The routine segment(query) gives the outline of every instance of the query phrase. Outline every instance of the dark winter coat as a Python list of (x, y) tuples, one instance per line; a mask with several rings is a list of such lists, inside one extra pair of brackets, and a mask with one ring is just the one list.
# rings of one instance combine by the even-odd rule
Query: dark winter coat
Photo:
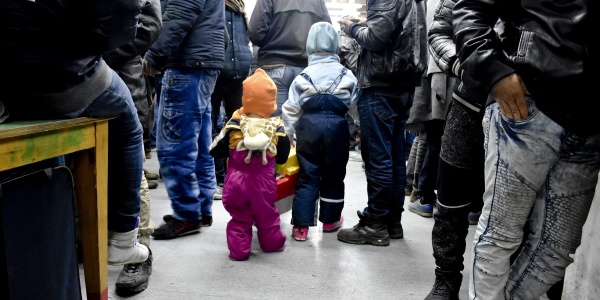
[(204, 68), (219, 69), (223, 68), (226, 30), (225, 25), (225, 6), (222, 0), (169, 0), (166, 5), (162, 16), (163, 20), (163, 26), (160, 36), (147, 52), (144, 58), (157, 70), (163, 70), (167, 68)]
[(246, 15), (235, 12), (226, 7), (225, 13), (227, 33), (230, 39), (226, 50), (225, 51), (225, 57), (224, 66), (219, 76), (221, 78), (225, 78), (238, 79), (248, 77), (253, 58), (247, 31)]
[(5, 97), (3, 102), (11, 113), (15, 111), (26, 112), (28, 118), (35, 118), (37, 113), (46, 116), (55, 116), (78, 111), (86, 107), (109, 86), (111, 78), (110, 70), (101, 59), (102, 54), (132, 41), (135, 37), (141, 6), (141, 1), (108, 0), (104, 1), (60, 0), (40, 0), (34, 1), (12, 0), (0, 1), (0, 53), (6, 58), (2, 65), (4, 73), (11, 74), (1, 82)]
[(308, 63), (308, 56), (306, 52), (306, 40), (311, 24), (322, 21), (332, 23), (324, 0), (258, 0), (252, 14), (249, 24), (249, 37), (253, 45), (258, 46), (258, 66), (262, 67), (266, 65), (287, 65), (299, 67), (306, 67)]

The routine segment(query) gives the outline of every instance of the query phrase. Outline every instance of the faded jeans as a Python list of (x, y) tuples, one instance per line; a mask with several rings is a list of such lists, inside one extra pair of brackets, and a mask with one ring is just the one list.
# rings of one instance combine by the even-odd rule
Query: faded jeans
[(218, 69), (195, 69), (167, 69), (164, 73), (162, 84), (157, 132), (157, 154), (163, 179), (170, 199), (174, 217), (180, 221), (197, 222), (201, 220), (203, 216), (212, 216), (212, 206), (216, 183), (213, 157), (209, 153), (209, 147), (212, 141), (211, 96), (219, 73)]
[(277, 108), (276, 112), (271, 115), (271, 117), (277, 116), (281, 116), (282, 112), (282, 107), (288, 97), (289, 88), (294, 79), (305, 69), (303, 67), (283, 66), (284, 67), (270, 68), (265, 68), (264, 70), (267, 75), (272, 79), (275, 84), (277, 88), (277, 94), (276, 98)]
[[(600, 135), (586, 137), (567, 131), (537, 109), (532, 99), (528, 98), (529, 117), (523, 120), (510, 120), (501, 114), (498, 104), (494, 103), (487, 108), (483, 121), (485, 158), (485, 182), (484, 205), (473, 242), (472, 268), (469, 289), (470, 299), (538, 299), (555, 283), (563, 278), (566, 267), (574, 261), (569, 255), (574, 253), (581, 241), (582, 228), (586, 220), (593, 198), (600, 168)], [(509, 259), (523, 241), (525, 224), (531, 212), (531, 221), (525, 246), (511, 267)]]

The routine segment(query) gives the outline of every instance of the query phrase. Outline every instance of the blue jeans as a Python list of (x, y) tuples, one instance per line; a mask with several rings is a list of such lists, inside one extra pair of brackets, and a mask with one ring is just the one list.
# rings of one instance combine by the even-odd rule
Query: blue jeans
[(156, 97), (154, 105), (154, 118), (153, 125), (150, 136), (150, 143), (151, 147), (155, 148), (156, 146), (157, 135), (156, 135), (158, 123), (159, 115), (159, 108), (160, 96), (162, 88), (162, 78), (163, 78), (162, 74), (155, 76), (154, 80), (155, 82), (155, 97)]
[(163, 75), (157, 135), (157, 154), (164, 182), (170, 199), (175, 218), (183, 221), (194, 222), (200, 221), (203, 216), (211, 216), (213, 197), (216, 187), (214, 163), (213, 157), (208, 153), (212, 138), (211, 105), (211, 96), (219, 73), (218, 69), (167, 69)]
[(142, 140), (142, 128), (129, 89), (119, 76), (113, 70), (111, 85), (84, 110), (72, 113), (68, 117), (86, 116), (99, 118), (108, 117), (117, 117), (109, 120), (108, 153), (108, 230), (116, 232), (127, 232), (137, 228), (140, 211), (140, 189), (143, 159)]
[(414, 91), (408, 91), (395, 88), (367, 88), (359, 90), (357, 106), (359, 114), (361, 131), (360, 132), (362, 157), (365, 163), (365, 170), (367, 181), (368, 205), (362, 213), (377, 223), (383, 223), (399, 221), (403, 210), (406, 180), (405, 129), (409, 111), (413, 103)]
[(285, 66), (280, 68), (266, 69), (264, 70), (267, 74), (273, 81), (277, 88), (277, 94), (276, 98), (277, 108), (276, 112), (271, 115), (271, 117), (277, 116), (281, 116), (282, 112), (282, 107), (288, 97), (289, 88), (292, 82), (304, 69), (303, 67)]
[[(485, 158), (485, 182), (484, 205), (474, 238), (472, 267), (469, 290), (470, 299), (537, 299), (555, 283), (562, 279), (566, 268), (573, 260), (569, 255), (574, 253), (581, 241), (582, 228), (587, 217), (593, 198), (600, 168), (600, 135), (585, 137), (566, 130), (537, 109), (533, 100), (528, 98), (529, 117), (523, 120), (510, 120), (501, 114), (498, 104), (494, 103), (487, 108), (483, 121)], [(514, 263), (510, 266), (510, 257), (522, 242), (524, 234), (524, 227), (531, 211), (530, 225), (524, 247)]]

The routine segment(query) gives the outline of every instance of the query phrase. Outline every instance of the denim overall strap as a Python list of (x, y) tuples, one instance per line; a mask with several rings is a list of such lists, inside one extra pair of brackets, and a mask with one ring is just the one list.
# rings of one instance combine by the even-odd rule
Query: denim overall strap
[(328, 114), (345, 115), (348, 109), (347, 105), (334, 95), (333, 92), (337, 87), (348, 69), (344, 68), (338, 77), (334, 81), (327, 90), (323, 91), (319, 86), (315, 85), (307, 74), (301, 73), (300, 75), (304, 77), (307, 81), (311, 83), (317, 92), (317, 94), (312, 96), (309, 100), (302, 105), (302, 109), (305, 114)]
[(299, 74), (308, 81), (314, 87), (318, 94), (322, 94), (324, 93), (329, 94), (333, 94), (333, 92), (337, 86), (338, 86), (342, 79), (345, 75), (348, 69), (344, 68), (343, 68), (340, 74), (325, 92), (318, 86), (313, 83), (312, 80), (309, 75), (303, 72), (303, 73)]

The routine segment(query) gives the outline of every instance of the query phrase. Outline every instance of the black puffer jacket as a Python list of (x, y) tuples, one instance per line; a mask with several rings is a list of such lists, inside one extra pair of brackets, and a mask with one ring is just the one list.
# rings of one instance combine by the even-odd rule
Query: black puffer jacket
[[(511, 1), (503, 0), (490, 1), (485, 0), (462, 0), (457, 2), (453, 10), (454, 39), (456, 44), (461, 65), (465, 73), (482, 83), (487, 92), (501, 79), (515, 72), (521, 77), (539, 109), (556, 122), (567, 129), (583, 133), (600, 133), (600, 128), (597, 124), (597, 110), (589, 109), (590, 101), (589, 95), (596, 95), (591, 78), (592, 66), (597, 66), (598, 51), (597, 44), (591, 42), (596, 33), (592, 21), (599, 15), (595, 9), (597, 1), (579, 0), (548, 1), (530, 0)], [(498, 34), (492, 29), (497, 20), (501, 21)]]
[(427, 66), (427, 34), (425, 8), (424, 0), (368, 0), (366, 27), (354, 22), (349, 29), (350, 35), (356, 40), (362, 49), (358, 60), (357, 75), (360, 88), (373, 87), (377, 86), (382, 87), (393, 86), (411, 89), (420, 84), (422, 75)]
[[(430, 57), (441, 70), (450, 76), (460, 77), (460, 63), (457, 56), (455, 44), (452, 39), (453, 35), (452, 20), (452, 10), (457, 0), (440, 0), (440, 1), (434, 12), (433, 21), (428, 32), (428, 38)], [(458, 84), (454, 87), (453, 94), (453, 99), (462, 104), (468, 108), (477, 112), (482, 113), (488, 97), (488, 93), (479, 82), (475, 81), (466, 74)]]

